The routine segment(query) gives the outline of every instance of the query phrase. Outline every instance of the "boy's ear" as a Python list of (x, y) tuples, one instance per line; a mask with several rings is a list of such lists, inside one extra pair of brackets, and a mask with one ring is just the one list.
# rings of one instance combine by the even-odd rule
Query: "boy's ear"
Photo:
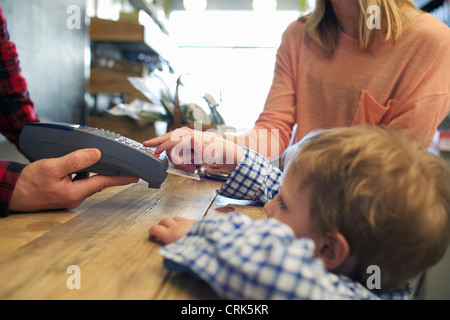
[(318, 256), (322, 259), (327, 270), (337, 270), (343, 268), (346, 261), (350, 254), (350, 247), (345, 237), (340, 233), (329, 233), (321, 243), (317, 251), (318, 252)]

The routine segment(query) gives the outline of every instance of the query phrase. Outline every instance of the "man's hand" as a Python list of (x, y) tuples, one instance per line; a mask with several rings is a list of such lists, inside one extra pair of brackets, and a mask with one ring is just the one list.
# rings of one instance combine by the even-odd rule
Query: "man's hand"
[(173, 243), (180, 239), (187, 234), (189, 230), (196, 221), (197, 220), (193, 220), (180, 217), (176, 217), (172, 218), (165, 218), (160, 221), (157, 225), (153, 226), (149, 229), (149, 235), (150, 239), (160, 241), (165, 244)]
[(54, 209), (70, 209), (79, 206), (82, 201), (95, 193), (112, 186), (124, 185), (137, 182), (139, 179), (136, 177), (127, 177), (96, 175), (86, 179), (74, 181), (70, 178), (69, 174), (82, 170), (94, 164), (100, 160), (101, 154), (98, 149), (82, 149), (60, 158), (48, 159), (39, 160), (30, 164), (23, 169), (17, 181), (9, 206), (9, 210), (13, 212), (30, 212)]

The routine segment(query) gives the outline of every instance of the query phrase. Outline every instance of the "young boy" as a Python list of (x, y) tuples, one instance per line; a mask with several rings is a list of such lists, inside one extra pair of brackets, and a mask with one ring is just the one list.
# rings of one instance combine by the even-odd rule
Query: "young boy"
[(418, 141), (391, 129), (369, 125), (316, 132), (299, 143), (298, 150), (288, 165), (282, 179), (281, 172), (256, 153), (248, 149), (243, 149), (243, 155), (231, 176), (218, 193), (226, 196), (263, 201), (268, 219), (254, 221), (246, 216), (237, 214), (206, 217), (198, 222), (181, 218), (165, 219), (149, 230), (150, 237), (170, 244), (160, 249), (167, 267), (175, 270), (191, 272), (211, 285), (215, 291), (226, 298), (240, 299), (406, 299), (411, 297), (412, 289), (408, 281), (439, 261), (446, 251), (450, 232), (450, 170), (442, 159), (427, 152)]

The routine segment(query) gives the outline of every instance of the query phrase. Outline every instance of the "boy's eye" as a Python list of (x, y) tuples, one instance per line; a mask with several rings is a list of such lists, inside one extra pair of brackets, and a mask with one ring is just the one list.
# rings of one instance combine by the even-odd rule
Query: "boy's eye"
[(279, 194), (277, 197), (277, 201), (280, 208), (282, 209), (286, 209), (286, 206), (284, 202), (282, 197)]

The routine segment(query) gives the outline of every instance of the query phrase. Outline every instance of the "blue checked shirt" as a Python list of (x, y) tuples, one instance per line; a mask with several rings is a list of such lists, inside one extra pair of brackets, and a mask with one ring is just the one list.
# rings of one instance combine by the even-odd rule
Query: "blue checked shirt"
[(259, 201), (264, 204), (274, 198), (279, 192), (281, 185), (282, 174), (281, 170), (270, 164), (269, 161), (257, 153), (244, 147), (244, 155), (227, 181), (218, 192), (219, 195), (232, 198)]
[[(321, 260), (314, 256), (314, 241), (305, 238), (297, 239), (291, 228), (273, 218), (254, 220), (243, 214), (232, 214), (206, 217), (193, 225), (187, 235), (175, 243), (162, 247), (160, 251), (164, 258), (164, 264), (169, 269), (181, 272), (188, 272), (207, 283), (222, 297), (232, 299), (410, 299), (412, 294), (412, 288), (407, 292), (379, 292), (371, 291), (361, 284), (347, 277), (327, 271)], [(267, 202), (278, 193), (281, 179), (281, 172), (270, 165), (268, 161), (254, 152), (246, 149), (245, 154), (237, 166), (235, 171), (219, 192), (224, 195)]]

